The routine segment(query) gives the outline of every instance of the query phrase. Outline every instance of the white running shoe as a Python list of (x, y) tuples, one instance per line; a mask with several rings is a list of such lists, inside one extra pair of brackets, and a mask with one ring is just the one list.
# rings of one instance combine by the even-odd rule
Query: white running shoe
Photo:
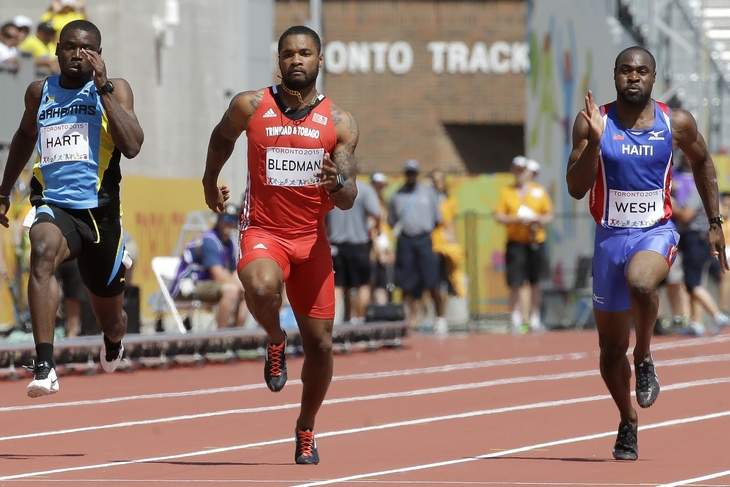
[(114, 372), (120, 363), (123, 357), (124, 349), (123, 345), (120, 344), (119, 352), (116, 358), (110, 361), (106, 360), (106, 344), (102, 336), (102, 346), (100, 350), (100, 364), (103, 370), (108, 373)]
[(34, 374), (34, 379), (27, 385), (27, 395), (32, 398), (53, 394), (59, 391), (59, 382), (54, 368), (46, 361), (35, 363), (33, 370)]
[(530, 321), (529, 326), (531, 332), (536, 333), (540, 333), (546, 331), (542, 323), (541, 318), (539, 313), (532, 313), (530, 317)]
[(718, 328), (722, 328), (726, 327), (730, 325), (730, 317), (724, 313), (723, 312), (719, 312), (714, 316), (714, 320), (715, 324)]
[(448, 335), (449, 331), (449, 326), (446, 317), (437, 317), (435, 321), (434, 327), (434, 331), (435, 335), (440, 336), (444, 336)]

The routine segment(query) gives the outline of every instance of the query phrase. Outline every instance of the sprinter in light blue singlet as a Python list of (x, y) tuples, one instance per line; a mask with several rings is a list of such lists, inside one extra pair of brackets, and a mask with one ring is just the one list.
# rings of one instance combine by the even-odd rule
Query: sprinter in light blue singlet
[(573, 148), (568, 163), (567, 182), (570, 195), (580, 200), (590, 189), (589, 208), (597, 224), (593, 260), (593, 301), (600, 346), (600, 372), (620, 412), (620, 421), (612, 457), (621, 460), (636, 460), (638, 456), (638, 415), (632, 404), (630, 392), (631, 367), (626, 356), (632, 324), (636, 330), (636, 344), (633, 351), (636, 379), (636, 399), (640, 407), (650, 407), (659, 395), (660, 387), (650, 351), (650, 343), (658, 311), (657, 287), (666, 277), (674, 259), (679, 237), (670, 218), (672, 214), (670, 194), (673, 145), (681, 149), (692, 165), (698, 190), (703, 199), (710, 224), (709, 239), (714, 255), (720, 259), (723, 269), (727, 267), (714, 164), (692, 115), (681, 109), (670, 110), (667, 106), (651, 98), (657, 65), (652, 54), (641, 46), (626, 48), (617, 56), (614, 71), (617, 100), (598, 109), (590, 91), (585, 98), (585, 109), (577, 115), (573, 129)]
[(29, 84), (25, 98), (26, 108), (12, 142), (0, 189), (0, 224), (6, 226), (10, 191), (35, 148), (38, 155), (31, 183), (31, 201), (35, 210), (35, 217), (30, 228), (31, 264), (28, 293), (36, 350), (33, 379), (26, 389), (31, 398), (58, 392), (59, 386), (54, 364), (53, 343), (55, 318), (59, 302), (59, 289), (53, 272), (64, 261), (76, 258), (83, 281), (89, 291), (90, 301), (103, 333), (99, 364), (109, 373), (117, 367), (123, 356), (122, 339), (126, 331), (126, 315), (123, 309), (125, 268), (122, 264), (124, 252), (119, 195), (121, 154), (130, 159), (139, 153), (144, 135), (134, 112), (132, 91), (125, 79), (108, 79), (101, 53), (101, 35), (96, 25), (84, 20), (69, 22), (61, 31), (56, 51), (62, 74)]
[(119, 205), (120, 152), (114, 145), (110, 131), (107, 116), (93, 80), (89, 80), (80, 90), (65, 88), (60, 85), (60, 76), (48, 77), (43, 85), (40, 103), (37, 113), (38, 138), (36, 150), (39, 156), (34, 168), (32, 202), (37, 203), (49, 203), (68, 209), (87, 209), (112, 204)]

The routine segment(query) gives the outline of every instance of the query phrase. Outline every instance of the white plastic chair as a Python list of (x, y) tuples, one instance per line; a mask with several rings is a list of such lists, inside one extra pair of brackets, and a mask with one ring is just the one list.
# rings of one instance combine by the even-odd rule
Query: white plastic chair
[(183, 334), (187, 333), (185, 326), (174, 300), (171, 295), (168, 286), (174, 279), (180, 262), (180, 257), (172, 256), (157, 256), (152, 258), (151, 264), (152, 270), (158, 283), (160, 289), (160, 293), (164, 301), (171, 313), (179, 331)]

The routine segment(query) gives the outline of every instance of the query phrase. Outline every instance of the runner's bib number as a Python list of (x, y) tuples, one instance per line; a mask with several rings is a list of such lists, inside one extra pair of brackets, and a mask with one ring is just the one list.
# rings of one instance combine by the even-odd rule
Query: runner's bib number
[(649, 227), (654, 225), (664, 217), (664, 191), (660, 189), (647, 191), (631, 191), (609, 190), (609, 207), (608, 224), (614, 227), (637, 228)]
[(89, 161), (91, 156), (89, 146), (88, 123), (73, 123), (69, 124), (58, 124), (42, 127), (40, 131), (40, 149), (41, 154), (40, 165), (42, 166), (55, 163), (66, 162)]
[(282, 147), (268, 147), (266, 154), (266, 180), (268, 185), (276, 186), (297, 187), (315, 185), (320, 181), (317, 175), (321, 172), (324, 153), (324, 148), (313, 149)]

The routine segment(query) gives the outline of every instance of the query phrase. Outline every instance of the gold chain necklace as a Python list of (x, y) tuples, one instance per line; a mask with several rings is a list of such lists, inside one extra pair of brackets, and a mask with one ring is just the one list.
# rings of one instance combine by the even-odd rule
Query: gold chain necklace
[(292, 96), (296, 97), (301, 105), (310, 106), (314, 105), (318, 97), (315, 95), (310, 102), (305, 104), (300, 92), (292, 89), (288, 88), (282, 80), (281, 86), (284, 92)]

